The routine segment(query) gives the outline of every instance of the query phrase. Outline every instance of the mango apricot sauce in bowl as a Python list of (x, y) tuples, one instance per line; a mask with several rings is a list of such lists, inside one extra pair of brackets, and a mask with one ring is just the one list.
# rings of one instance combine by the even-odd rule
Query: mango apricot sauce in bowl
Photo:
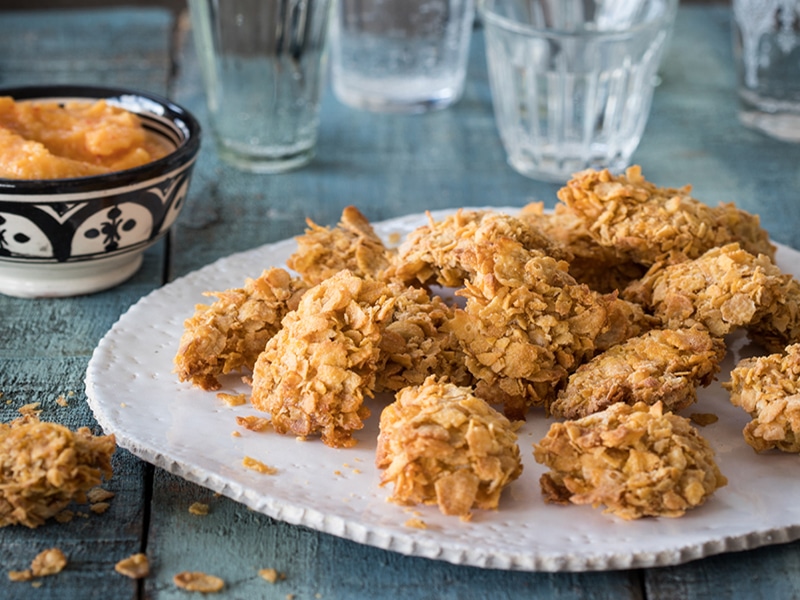
[(41, 86), (0, 89), (0, 293), (21, 297), (58, 297), (88, 294), (113, 287), (131, 277), (141, 267), (144, 251), (166, 235), (185, 204), (192, 173), (200, 147), (201, 131), (198, 122), (187, 110), (165, 98), (145, 92), (117, 88), (86, 86)]

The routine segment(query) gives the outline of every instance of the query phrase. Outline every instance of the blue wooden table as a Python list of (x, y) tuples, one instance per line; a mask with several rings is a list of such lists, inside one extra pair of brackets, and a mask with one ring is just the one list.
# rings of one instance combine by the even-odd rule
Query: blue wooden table
[[(535, 198), (553, 206), (557, 186), (525, 179), (508, 168), (494, 125), (481, 34), (478, 29), (473, 40), (465, 98), (445, 112), (413, 117), (374, 115), (347, 108), (325, 93), (317, 159), (302, 171), (274, 176), (243, 174), (221, 163), (208, 136), (202, 150), (186, 208), (168, 240), (147, 251), (143, 268), (130, 280), (113, 290), (81, 298), (28, 300), (0, 297), (0, 411), (7, 422), (24, 403), (41, 402), (42, 419), (98, 429), (86, 404), (83, 379), (92, 350), (120, 315), (141, 296), (222, 256), (302, 233), (306, 216), (323, 225), (335, 223), (345, 205), (356, 204), (373, 221), (429, 209), (474, 205), (520, 205)], [(719, 555), (676, 566), (640, 570), (579, 573), (529, 573), (477, 569), (391, 553), (278, 522), (149, 465), (120, 448), (114, 458), (114, 475), (106, 487), (117, 493), (108, 512), (29, 530), (20, 526), (0, 529), (0, 563), (5, 571), (25, 568), (38, 551), (58, 545), (70, 558), (67, 570), (34, 586), (0, 577), (0, 598), (70, 599), (187, 598), (172, 582), (173, 574), (186, 570), (208, 571), (224, 578), (228, 585), (219, 598), (412, 598), (637, 598), (778, 598), (800, 597), (800, 543), (794, 542)], [(737, 121), (728, 6), (682, 6), (643, 142), (634, 157), (649, 179), (661, 185), (693, 184), (695, 196), (711, 204), (729, 200), (759, 215), (775, 241), (800, 249), (800, 148), (772, 140), (741, 127)], [(208, 120), (187, 19), (162, 9), (90, 9), (71, 12), (0, 12), (0, 86), (60, 82), (118, 84), (168, 95), (194, 112), (204, 125)], [(137, 582), (116, 574), (115, 561), (141, 550), (151, 559), (151, 576)], [(286, 573), (286, 579), (269, 585), (256, 572), (266, 564)], [(191, 515), (187, 508), (196, 500), (210, 505), (208, 516)]]

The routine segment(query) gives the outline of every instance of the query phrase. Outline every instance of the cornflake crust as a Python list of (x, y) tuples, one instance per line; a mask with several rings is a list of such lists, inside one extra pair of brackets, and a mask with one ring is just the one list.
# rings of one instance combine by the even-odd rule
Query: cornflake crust
[(497, 509), (502, 490), (522, 473), (522, 466), (516, 435), (509, 420), (473, 394), (470, 389), (429, 377), (422, 385), (404, 388), (397, 393), (396, 400), (382, 411), (376, 456), (376, 466), (382, 470), (381, 485), (394, 485), (390, 501), (406, 505), (422, 503), (436, 504), (444, 515), (456, 515), (468, 521), (472, 508)]
[(195, 572), (185, 571), (177, 574), (173, 577), (173, 581), (177, 587), (193, 592), (208, 593), (216, 593), (220, 591), (224, 588), (224, 580), (216, 576), (207, 574), (202, 572)]
[(539, 250), (558, 259), (570, 258), (569, 253), (540, 231), (535, 225), (512, 216), (485, 210), (461, 210), (436, 222), (428, 212), (428, 225), (422, 226), (411, 232), (399, 247), (391, 268), (385, 278), (401, 281), (408, 284), (428, 284), (435, 283), (447, 287), (460, 287), (474, 275), (481, 247), (487, 243), (502, 237), (515, 241), (525, 248)]
[(800, 340), (800, 283), (789, 274), (784, 273), (764, 255), (755, 256), (734, 243), (718, 248), (710, 249), (699, 258), (675, 264), (655, 264), (642, 279), (630, 285), (624, 292), (624, 297), (654, 311), (655, 315), (663, 321), (665, 327), (680, 328), (702, 325), (714, 335), (721, 337), (744, 326), (754, 339), (772, 351), (780, 351), (789, 343)]
[(221, 386), (218, 378), (226, 374), (243, 370), (250, 371), (267, 342), (280, 328), (282, 318), (297, 306), (300, 297), (308, 286), (281, 268), (272, 268), (263, 272), (257, 279), (247, 279), (243, 288), (236, 288), (218, 292), (206, 292), (206, 296), (213, 296), (218, 299), (209, 305), (201, 304), (197, 305), (193, 316), (185, 321), (184, 329), (174, 361), (175, 369), (180, 381), (188, 381), (204, 390), (218, 390)]
[(544, 438), (534, 446), (534, 459), (551, 470), (541, 476), (540, 483), (545, 500), (551, 503), (605, 505), (605, 512), (627, 520), (649, 517), (680, 517), (688, 510), (702, 505), (719, 488), (727, 484), (727, 480), (718, 469), (712, 448), (686, 418), (664, 411), (660, 402), (650, 406), (642, 402), (631, 406), (620, 402), (603, 411), (576, 420), (553, 424)]
[[(577, 282), (568, 272), (568, 264), (533, 250), (527, 250), (520, 244), (506, 237), (483, 246), (476, 275), (457, 294), (466, 297), (466, 307), (455, 311), (450, 327), (462, 344), (468, 369), (478, 380), (476, 394), (493, 404), (502, 404), (505, 415), (512, 419), (524, 419), (529, 406), (543, 406), (554, 400), (557, 390), (565, 384), (569, 375), (599, 350), (599, 340), (604, 339), (603, 347), (641, 333), (650, 326), (642, 311), (613, 295), (602, 295)], [(629, 318), (617, 318), (622, 311)]]
[(773, 260), (776, 248), (770, 243), (768, 235), (760, 226), (758, 218), (729, 204), (713, 208), (691, 197), (691, 185), (679, 189), (658, 187), (643, 178), (640, 166), (630, 166), (624, 174), (616, 176), (605, 170), (586, 170), (575, 175), (556, 195), (583, 222), (591, 236), (602, 246), (612, 248), (620, 255), (646, 266), (667, 260), (695, 259), (712, 248), (738, 242), (753, 254), (764, 254)]
[(391, 263), (393, 252), (387, 249), (364, 215), (355, 206), (348, 206), (343, 210), (339, 224), (333, 228), (322, 227), (307, 219), (307, 233), (296, 238), (298, 249), (287, 261), (287, 266), (300, 274), (304, 282), (311, 286), (318, 284), (342, 270), (347, 270), (359, 276), (379, 279)]
[(132, 579), (140, 579), (149, 576), (149, 561), (146, 555), (142, 553), (136, 553), (117, 562), (114, 567), (116, 572)]
[(589, 232), (583, 221), (564, 204), (557, 204), (552, 212), (545, 214), (543, 202), (530, 203), (522, 208), (519, 218), (538, 227), (541, 231), (563, 247), (572, 256), (569, 260), (569, 273), (580, 283), (584, 283), (594, 290), (603, 293), (609, 293), (623, 289), (633, 281), (643, 276), (647, 268), (618, 253), (612, 248), (600, 245)]
[(114, 435), (94, 436), (87, 427), (73, 432), (66, 427), (53, 423), (40, 422), (37, 417), (29, 415), (5, 424), (0, 424), (0, 526), (20, 524), (34, 529), (60, 512), (72, 501), (80, 503), (86, 502), (86, 492), (112, 476), (111, 458), (116, 448)]
[(380, 363), (377, 368), (375, 391), (395, 391), (411, 385), (421, 385), (431, 374), (446, 378), (458, 385), (470, 385), (475, 381), (465, 364), (465, 357), (458, 338), (449, 326), (455, 310), (438, 296), (432, 296), (426, 290), (392, 283), (386, 288), (393, 296), (393, 307), (389, 321), (382, 329), (380, 339)]
[(745, 410), (752, 418), (743, 431), (745, 441), (758, 452), (774, 449), (791, 453), (800, 453), (800, 344), (794, 344), (787, 347), (784, 352), (755, 358), (742, 359), (731, 372), (731, 380), (722, 384), (730, 393), (730, 400), (732, 404)]
[(677, 411), (694, 403), (697, 398), (696, 388), (711, 384), (725, 354), (725, 345), (722, 339), (713, 337), (703, 328), (686, 330), (653, 330), (615, 346), (595, 357), (571, 375), (567, 384), (549, 408), (551, 414), (556, 417), (575, 419), (603, 410), (619, 401), (632, 405), (640, 402), (651, 405), (661, 401), (667, 411)]
[(303, 436), (319, 434), (326, 445), (334, 447), (347, 447), (356, 444), (351, 433), (362, 428), (369, 411), (363, 404), (365, 394), (372, 396), (380, 353), (381, 323), (387, 321), (393, 308), (393, 301), (385, 283), (364, 279), (346, 270), (340, 272), (307, 291), (297, 309), (286, 316), (281, 330), (269, 342), (259, 357), (254, 370), (251, 403), (256, 409), (270, 413), (273, 427), (276, 432)]

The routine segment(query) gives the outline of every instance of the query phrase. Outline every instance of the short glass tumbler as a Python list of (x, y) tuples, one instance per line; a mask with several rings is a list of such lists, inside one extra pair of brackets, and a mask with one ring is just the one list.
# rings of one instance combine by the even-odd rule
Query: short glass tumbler
[(492, 96), (498, 130), (512, 167), (524, 176), (547, 181), (564, 182), (574, 173), (587, 168), (607, 168), (617, 173), (627, 166), (640, 141), (648, 119), (659, 66), (673, 27), (678, 0), (494, 0), (478, 0), (478, 10), (485, 27), (486, 49)]
[(474, 0), (338, 0), (331, 24), (330, 37), (332, 85), (336, 96), (340, 101), (352, 107), (386, 113), (419, 113), (447, 107), (459, 100), (464, 90), (469, 46), (474, 22)]
[(800, 142), (800, 0), (732, 0), (734, 55), (737, 69), (740, 104), (740, 120), (746, 125), (783, 141)]
[(212, 130), (221, 158), (244, 170), (265, 173), (278, 173), (304, 165), (313, 158), (318, 135), (321, 91), (326, 68), (326, 44), (330, 0), (188, 0), (194, 37), (201, 64)]

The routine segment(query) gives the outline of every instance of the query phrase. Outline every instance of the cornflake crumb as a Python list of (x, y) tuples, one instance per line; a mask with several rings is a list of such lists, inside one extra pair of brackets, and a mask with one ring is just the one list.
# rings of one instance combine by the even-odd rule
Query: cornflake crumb
[(199, 502), (195, 502), (188, 507), (188, 512), (194, 515), (204, 516), (209, 514), (209, 508), (208, 504), (203, 503)]
[(68, 402), (65, 396), (62, 394), (63, 395), (59, 395), (56, 399), (56, 402), (59, 406), (64, 407), (68, 406)]
[(193, 572), (185, 571), (175, 575), (173, 578), (175, 585), (188, 591), (204, 593), (215, 593), (221, 591), (224, 586), (224, 582), (221, 578), (201, 572)]
[(241, 437), (241, 432), (237, 431), (239, 430), (235, 430), (231, 432), (231, 436), (234, 437)]
[(90, 510), (94, 513), (99, 515), (104, 513), (110, 508), (110, 504), (107, 502), (97, 502), (90, 505)]
[(718, 422), (718, 416), (712, 413), (692, 413), (689, 417), (691, 421), (699, 426), (706, 426)]
[(32, 573), (30, 569), (27, 569), (22, 571), (9, 571), (8, 575), (9, 581), (19, 582), (30, 581), (33, 577)]
[(246, 416), (236, 416), (236, 424), (250, 431), (259, 432), (266, 430), (270, 425), (270, 421), (265, 418), (252, 415)]
[(115, 571), (123, 575), (132, 579), (140, 579), (146, 577), (149, 573), (149, 561), (146, 555), (142, 553), (136, 553), (117, 562), (114, 567)]
[(217, 398), (228, 406), (232, 407), (241, 405), (246, 404), (247, 400), (245, 393), (233, 394), (221, 392), (216, 394)]
[(39, 553), (33, 560), (31, 564), (31, 572), (34, 577), (38, 577), (54, 575), (62, 571), (67, 563), (67, 559), (63, 552), (58, 548), (50, 548)]
[(308, 441), (308, 440), (307, 436), (296, 436), (295, 439), (300, 442), (304, 442)]
[(120, 407), (125, 408), (127, 407), (127, 404), (125, 402), (121, 402), (120, 405)]
[(18, 409), (18, 412), (23, 415), (36, 415), (41, 412), (40, 407), (40, 402), (32, 402), (34, 403), (29, 403), (22, 406)]
[(74, 517), (74, 512), (70, 510), (66, 509), (56, 514), (54, 517), (55, 520), (60, 523), (67, 523), (71, 521)]
[(87, 493), (87, 497), (90, 503), (106, 502), (111, 499), (115, 497), (115, 493), (98, 486), (90, 489)]
[(294, 600), (295, 596), (295, 594), (290, 594), (292, 593), (288, 594), (287, 593), (286, 598), (285, 596), (286, 600)]
[(248, 456), (245, 456), (242, 462), (243, 466), (249, 469), (254, 470), (260, 473), (268, 475), (274, 475), (279, 471), (274, 467), (270, 466), (258, 460)]
[(420, 519), (412, 518), (406, 521), (404, 525), (410, 528), (423, 529), (427, 529), (427, 524)]
[(285, 573), (279, 572), (275, 569), (271, 568), (265, 568), (258, 571), (259, 576), (265, 580), (269, 582), (274, 584), (278, 581), (286, 579)]
[(32, 587), (37, 588), (38, 588), (42, 586), (42, 582), (40, 581), (33, 581), (31, 584)]

